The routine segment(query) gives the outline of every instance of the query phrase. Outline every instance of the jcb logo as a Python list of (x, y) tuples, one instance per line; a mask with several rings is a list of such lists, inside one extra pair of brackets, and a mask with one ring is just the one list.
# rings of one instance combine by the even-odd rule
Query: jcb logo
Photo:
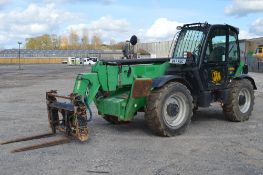
[(215, 83), (219, 83), (217, 82), (221, 81), (221, 73), (220, 72), (215, 70), (216, 71), (212, 71), (212, 81)]

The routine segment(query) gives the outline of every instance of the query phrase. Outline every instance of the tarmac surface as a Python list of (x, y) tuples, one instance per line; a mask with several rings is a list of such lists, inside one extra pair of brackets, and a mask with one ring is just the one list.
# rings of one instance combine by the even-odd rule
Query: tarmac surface
[[(9, 151), (24, 146), (54, 140), (63, 136), (62, 134), (49, 138), (6, 145), (0, 145), (0, 175), (43, 175), (49, 174), (68, 175), (75, 174), (79, 175), (96, 174), (118, 174), (123, 175), (127, 174), (164, 175), (190, 175), (199, 174), (220, 175), (224, 174), (239, 175), (259, 175), (263, 173), (263, 74), (249, 73), (255, 78), (258, 89), (255, 93), (255, 106), (250, 120), (242, 123), (229, 122), (225, 120), (220, 105), (214, 104), (208, 109), (202, 108), (193, 116), (192, 121), (187, 131), (182, 135), (174, 137), (159, 137), (152, 134), (146, 126), (143, 112), (137, 115), (132, 123), (123, 125), (112, 125), (99, 116), (94, 105), (92, 105), (94, 117), (93, 121), (89, 123), (90, 139), (85, 144), (74, 140), (67, 144), (13, 154)], [(18, 70), (18, 66), (11, 65), (7, 66), (0, 65), (0, 141), (8, 140), (13, 138), (38, 134), (49, 132), (45, 98), (45, 92), (51, 89), (57, 89), (60, 94), (69, 94), (72, 90), (77, 73), (90, 71), (90, 67), (59, 65), (22, 65), (22, 70)]]

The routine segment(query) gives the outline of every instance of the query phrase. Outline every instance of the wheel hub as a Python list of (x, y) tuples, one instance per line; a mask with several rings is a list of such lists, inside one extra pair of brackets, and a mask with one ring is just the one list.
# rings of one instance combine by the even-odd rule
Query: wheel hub
[(251, 95), (248, 89), (244, 88), (242, 89), (241, 89), (238, 96), (238, 100), (239, 108), (240, 112), (245, 113), (249, 110), (251, 103)]
[(177, 94), (172, 94), (172, 95), (168, 97), (164, 103), (163, 110), (164, 120), (167, 124), (168, 125), (172, 127), (177, 127), (185, 120), (185, 116), (187, 115), (188, 110), (187, 106), (188, 106), (187, 102), (186, 102), (184, 94), (180, 92), (175, 93)]
[(174, 117), (178, 114), (179, 110), (179, 106), (178, 105), (174, 103), (171, 103), (167, 105), (167, 109), (166, 109), (169, 116)]
[(246, 101), (246, 97), (244, 95), (240, 95), (239, 98), (239, 104), (240, 106), (245, 104)]

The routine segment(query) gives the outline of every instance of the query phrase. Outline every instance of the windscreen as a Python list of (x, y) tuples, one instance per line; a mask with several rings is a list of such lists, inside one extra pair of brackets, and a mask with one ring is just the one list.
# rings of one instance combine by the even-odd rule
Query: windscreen
[(204, 38), (204, 33), (202, 30), (192, 29), (183, 29), (180, 33), (177, 41), (173, 56), (173, 59), (180, 58), (184, 57), (184, 53), (187, 52), (191, 52), (195, 58), (195, 60), (199, 59), (201, 49), (202, 45), (202, 42)]

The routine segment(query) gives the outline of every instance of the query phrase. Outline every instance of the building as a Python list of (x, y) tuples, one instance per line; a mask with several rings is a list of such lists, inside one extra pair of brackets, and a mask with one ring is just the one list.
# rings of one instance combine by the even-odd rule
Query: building
[[(171, 54), (173, 47), (173, 46), (176, 41), (173, 44), (172, 41), (162, 41), (164, 42), (160, 42), (142, 43), (138, 43), (135, 47), (135, 52), (138, 52), (139, 50), (143, 50), (149, 53), (151, 54), (149, 55), (154, 55), (158, 58), (163, 57), (167, 57)], [(263, 45), (263, 37), (259, 37), (259, 38), (246, 39), (240, 40), (240, 46), (241, 56), (243, 55), (252, 56), (252, 55), (256, 50), (257, 47)]]
[(260, 46), (263, 46), (263, 37), (258, 37), (260, 38), (254, 38), (245, 40), (246, 44), (246, 53), (249, 55), (253, 55), (251, 54), (255, 53), (256, 49)]

